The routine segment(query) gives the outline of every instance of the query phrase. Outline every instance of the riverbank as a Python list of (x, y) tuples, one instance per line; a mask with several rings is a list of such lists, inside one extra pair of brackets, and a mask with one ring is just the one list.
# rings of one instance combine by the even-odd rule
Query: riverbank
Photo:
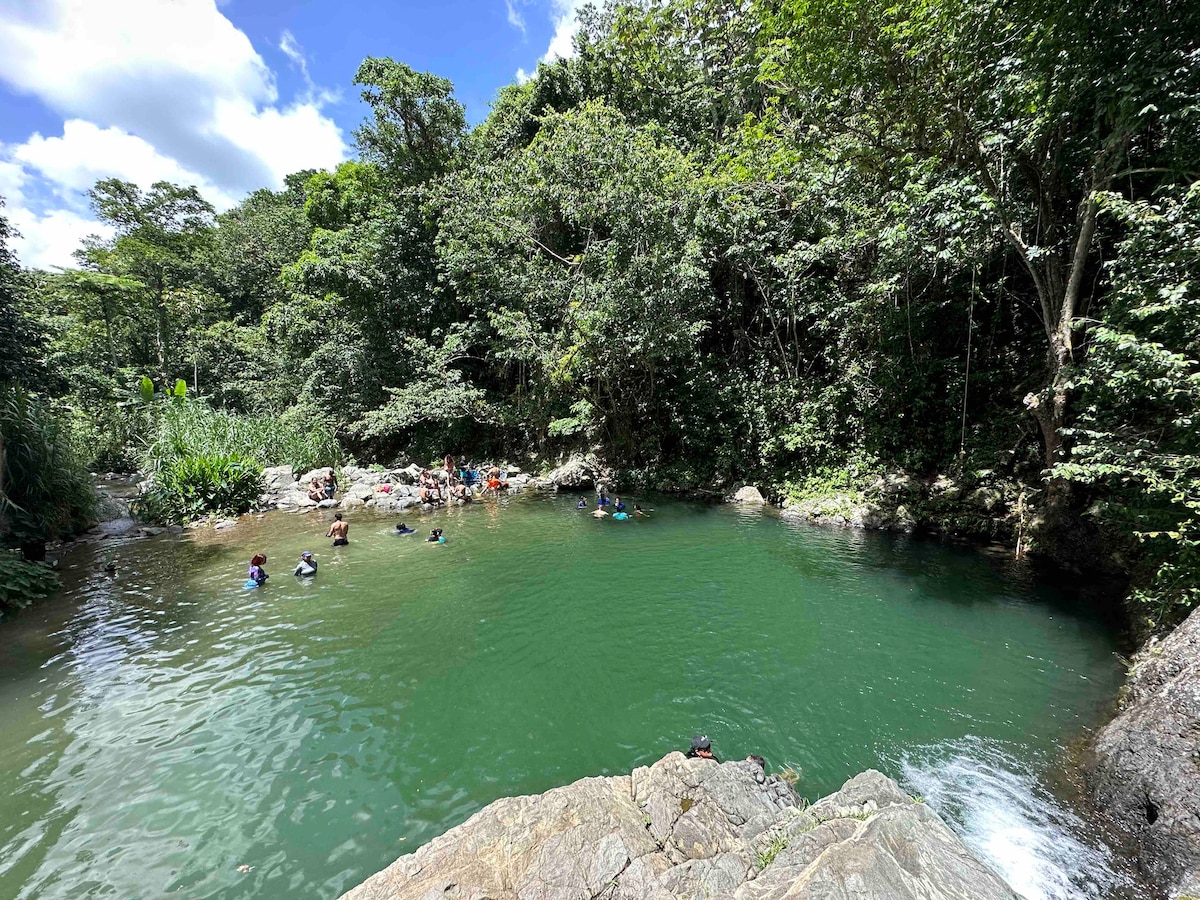
[(838, 792), (807, 805), (786, 781), (752, 761), (719, 763), (673, 753), (624, 777), (588, 778), (543, 794), (497, 800), (466, 821), (343, 895), (343, 900), (417, 900), (428, 897), (549, 898), (587, 897), (611, 900), (675, 900), (679, 898), (722, 898), (744, 900), (864, 898), (942, 900), (1016, 900), (1017, 895), (973, 855), (930, 808), (876, 771), (867, 771), (847, 781)]

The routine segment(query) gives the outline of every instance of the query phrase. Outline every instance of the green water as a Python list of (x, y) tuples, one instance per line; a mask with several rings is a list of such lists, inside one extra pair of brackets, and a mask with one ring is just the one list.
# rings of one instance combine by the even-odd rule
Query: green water
[[(276, 514), (225, 533), (201, 532), (76, 552), (66, 560), (69, 595), (0, 624), (0, 897), (330, 898), (500, 796), (539, 791), (586, 775), (626, 772), (706, 731), (723, 758), (758, 753), (801, 772), (800, 792), (815, 798), (867, 766), (887, 766), (908, 748), (976, 736), (1042, 755), (1080, 734), (1102, 714), (1120, 682), (1114, 633), (1025, 571), (969, 551), (911, 539), (805, 528), (766, 513), (661, 502), (650, 520), (598, 522), (574, 510), (574, 500), (531, 497), (426, 516), (421, 527), (444, 526), (449, 543), (439, 546), (389, 534), (394, 521), (352, 514), (351, 547), (332, 550), (320, 515)], [(261, 547), (273, 577), (263, 590), (243, 590), (247, 558)], [(314, 583), (300, 583), (289, 571), (303, 549), (316, 550), (321, 571)], [(115, 577), (96, 564), (112, 559)]]

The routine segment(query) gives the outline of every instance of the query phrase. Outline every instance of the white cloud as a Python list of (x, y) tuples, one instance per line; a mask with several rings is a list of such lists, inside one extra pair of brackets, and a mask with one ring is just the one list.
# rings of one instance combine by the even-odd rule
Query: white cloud
[(532, 74), (528, 72), (523, 68), (518, 68), (515, 74), (518, 84), (525, 84), (533, 78)]
[(510, 25), (524, 34), (526, 31), (526, 25), (523, 17), (520, 11), (516, 6), (513, 0), (505, 0), (507, 19)]
[(0, 148), (0, 192), (9, 191), (8, 215), (26, 234), (19, 254), (27, 264), (54, 255), (51, 249), (72, 228), (96, 229), (85, 218), (79, 192), (97, 178), (115, 176), (145, 184), (162, 179), (197, 185), (214, 204), (226, 207), (248, 191), (264, 186), (281, 187), (284, 176), (299, 169), (333, 167), (349, 152), (339, 127), (321, 111), (335, 96), (314, 86), (302, 48), (291, 33), (284, 33), (279, 46), (304, 78), (305, 90), (291, 103), (281, 104), (276, 78), (245, 34), (227, 20), (213, 0), (44, 0), (0, 16), (0, 80), (18, 92), (31, 94), (65, 118), (62, 137), (33, 136), (17, 147)]
[(552, 0), (552, 18), (555, 24), (555, 31), (550, 44), (541, 61), (552, 62), (561, 58), (572, 58), (575, 54), (573, 39), (579, 28), (577, 17), (578, 10), (584, 5), (585, 0)]
[(72, 267), (76, 265), (72, 255), (84, 238), (94, 234), (107, 239), (113, 235), (113, 229), (75, 211), (64, 209), (56, 209), (40, 214), (23, 207), (3, 211), (20, 235), (13, 242), (13, 247), (23, 264), (31, 268), (51, 269), (55, 267)]
[(64, 123), (62, 136), (47, 138), (38, 133), (10, 151), (11, 160), (38, 173), (53, 183), (60, 192), (85, 192), (100, 178), (116, 177), (145, 186), (157, 181), (168, 181), (188, 185), (196, 185), (210, 202), (221, 208), (227, 208), (237, 203), (237, 196), (226, 192), (198, 174), (185, 169), (176, 161), (159, 153), (145, 140), (116, 128), (102, 129), (90, 122), (73, 118)]

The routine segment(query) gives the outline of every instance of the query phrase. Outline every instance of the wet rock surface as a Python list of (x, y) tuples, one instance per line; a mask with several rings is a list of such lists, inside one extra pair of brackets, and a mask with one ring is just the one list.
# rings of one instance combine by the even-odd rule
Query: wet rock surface
[(670, 900), (674, 898), (725, 900), (850, 900), (1015, 900), (1016, 895), (969, 851), (929, 808), (910, 799), (887, 777), (871, 770), (847, 782), (840, 791), (807, 808), (788, 783), (748, 761), (719, 763), (672, 753), (652, 766), (639, 768), (628, 776), (588, 778), (540, 795), (499, 799), (462, 824), (386, 868), (344, 895), (343, 900), (424, 900), (428, 898), (461, 898), (475, 900), (590, 900)]
[(1136, 843), (1139, 864), (1154, 881), (1166, 886), (1172, 897), (1200, 896), (1200, 609), (1163, 640), (1150, 642), (1136, 657), (1120, 714), (1097, 734), (1087, 780), (1099, 804)]

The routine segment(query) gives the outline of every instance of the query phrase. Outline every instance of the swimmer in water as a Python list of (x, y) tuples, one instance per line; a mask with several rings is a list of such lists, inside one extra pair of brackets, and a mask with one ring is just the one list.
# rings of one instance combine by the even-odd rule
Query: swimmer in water
[(576, 506), (577, 510), (583, 510), (587, 508), (587, 501), (581, 498)]
[(294, 575), (304, 577), (313, 576), (317, 573), (318, 565), (311, 552), (306, 551), (301, 554), (300, 559), (294, 570)]
[(442, 529), (436, 528), (431, 530), (429, 537), (426, 540), (426, 542), (433, 543), (441, 542), (442, 538)]
[(248, 572), (248, 579), (254, 582), (258, 586), (262, 586), (269, 577), (269, 576), (261, 566), (267, 561), (267, 557), (263, 554), (256, 554), (251, 560)]
[(402, 522), (396, 526), (396, 534), (401, 535), (406, 535), (415, 533), (415, 529), (407, 527), (406, 523)]

